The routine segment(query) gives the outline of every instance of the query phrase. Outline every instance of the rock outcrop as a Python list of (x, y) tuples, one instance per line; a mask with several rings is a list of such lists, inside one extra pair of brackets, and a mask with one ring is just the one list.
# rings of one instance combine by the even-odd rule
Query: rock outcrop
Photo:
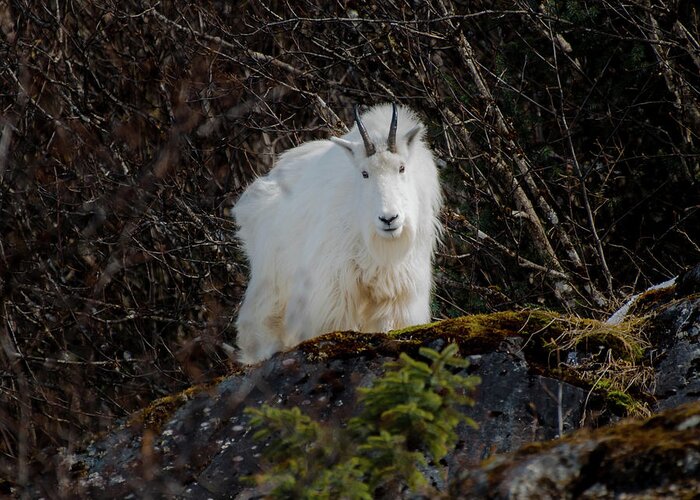
[[(434, 485), (461, 497), (520, 498), (610, 497), (622, 493), (631, 495), (683, 493), (696, 486), (700, 466), (700, 404), (678, 407), (700, 395), (700, 299), (692, 288), (685, 297), (677, 297), (672, 290), (636, 309), (650, 318), (632, 323), (639, 330), (637, 338), (625, 328), (536, 310), (469, 316), (385, 334), (332, 333), (305, 343), (256, 366), (246, 368), (218, 382), (154, 402), (108, 436), (93, 441), (79, 454), (63, 455), (63, 470), (71, 471), (61, 482), (64, 492), (87, 496), (175, 496), (185, 498), (229, 498), (253, 494), (243, 479), (259, 470), (260, 444), (254, 441), (245, 408), (265, 403), (286, 408), (297, 406), (314, 418), (331, 424), (345, 421), (355, 412), (356, 391), (383, 372), (384, 363), (404, 351), (415, 356), (420, 345), (438, 349), (454, 341), (471, 364), (468, 371), (482, 378), (469, 414), (479, 425), (479, 429), (459, 428), (459, 443), (441, 467), (447, 467), (449, 486), (436, 473)], [(624, 369), (654, 370), (653, 384), (631, 384), (627, 394), (601, 382), (603, 375), (586, 373), (603, 359), (629, 360)], [(622, 416), (639, 411), (666, 411), (645, 420), (618, 422)], [(597, 429), (579, 429), (613, 422), (617, 424)]]
[(665, 498), (696, 498), (700, 488), (700, 401), (676, 408), (642, 421), (631, 421), (593, 431), (583, 430), (559, 440), (528, 445), (513, 454), (498, 456), (485, 465), (463, 471), (463, 478), (451, 483), (450, 498), (506, 499), (536, 499)]

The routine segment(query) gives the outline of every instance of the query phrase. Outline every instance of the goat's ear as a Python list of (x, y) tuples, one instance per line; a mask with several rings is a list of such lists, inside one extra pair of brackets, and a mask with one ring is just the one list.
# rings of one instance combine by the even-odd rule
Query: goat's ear
[(418, 124), (404, 135), (409, 151), (413, 146), (418, 138), (419, 141), (423, 136), (424, 128), (422, 124)]
[(353, 159), (355, 154), (354, 150), (356, 143), (347, 140), (342, 138), (336, 137), (330, 137), (330, 140), (336, 144), (342, 147)]

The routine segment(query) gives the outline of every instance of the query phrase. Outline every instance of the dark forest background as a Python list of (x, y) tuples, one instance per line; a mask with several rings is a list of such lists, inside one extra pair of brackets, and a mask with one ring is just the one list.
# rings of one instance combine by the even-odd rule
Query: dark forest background
[(0, 478), (0, 492), (36, 473), (62, 467), (53, 457), (55, 449), (74, 450), (86, 438), (155, 398), (235, 370), (235, 314), (246, 283), (246, 267), (228, 211), (249, 181), (270, 168), (277, 153), (305, 141), (344, 133), (352, 124), (352, 106), (394, 101), (414, 108), (427, 123), (448, 203), (442, 215), (446, 233), (436, 263), (435, 318), (523, 307), (544, 307), (602, 319), (630, 294), (673, 276), (700, 259), (700, 7), (694, 1), (460, 1), (456, 0), (173, 2), (70, 0), (0, 0)]

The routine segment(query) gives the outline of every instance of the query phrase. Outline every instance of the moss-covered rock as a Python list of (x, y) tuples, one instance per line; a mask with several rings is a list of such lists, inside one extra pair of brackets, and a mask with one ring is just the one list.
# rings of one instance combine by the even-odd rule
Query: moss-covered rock
[[(244, 408), (266, 404), (279, 408), (298, 408), (313, 419), (331, 425), (342, 425), (357, 413), (357, 388), (366, 386), (383, 373), (386, 362), (396, 359), (403, 351), (415, 356), (422, 345), (439, 350), (449, 343), (457, 343), (461, 354), (471, 362), (466, 374), (479, 376), (482, 381), (474, 395), (475, 406), (463, 410), (480, 428), (458, 427), (459, 442), (441, 464), (431, 464), (426, 473), (436, 487), (469, 498), (609, 497), (649, 493), (681, 497), (696, 487), (700, 407), (694, 405), (642, 420), (618, 423), (623, 415), (649, 416), (651, 411), (689, 400), (700, 381), (694, 368), (700, 347), (700, 301), (692, 296), (658, 302), (644, 319), (629, 318), (618, 326), (542, 310), (522, 310), (467, 316), (380, 334), (336, 332), (313, 339), (257, 365), (240, 370), (208, 386), (201, 386), (155, 401), (115, 431), (94, 441), (83, 453), (63, 456), (71, 481), (70, 494), (77, 496), (175, 495), (187, 498), (228, 498), (242, 493), (246, 486), (241, 479), (260, 471), (260, 450)], [(594, 428), (610, 422), (619, 424), (599, 430), (578, 430), (582, 427)], [(471, 471), (469, 477), (459, 476), (459, 471)]]
[(695, 498), (700, 488), (700, 403), (696, 402), (654, 416), (645, 420), (630, 421), (592, 431), (582, 430), (560, 440), (529, 445), (513, 454), (499, 456), (481, 467), (469, 470), (462, 479), (452, 484), (450, 493), (453, 498), (482, 498), (486, 499), (507, 498), (531, 499), (550, 498), (634, 498)]
[[(476, 404), (464, 412), (480, 425), (479, 429), (459, 428), (459, 446), (445, 458), (449, 471), (477, 465), (482, 459), (532, 442), (556, 438), (585, 424), (606, 422), (637, 411), (647, 401), (638, 399), (639, 386), (620, 389), (613, 361), (634, 366), (638, 358), (635, 349), (644, 347), (643, 328), (631, 328), (629, 324), (616, 326), (542, 310), (522, 310), (462, 317), (381, 334), (334, 332), (308, 341), (261, 364), (240, 371), (209, 386), (198, 386), (156, 401), (133, 416), (121, 430), (95, 442), (71, 464), (83, 493), (119, 495), (134, 493), (133, 482), (113, 482), (113, 472), (147, 479), (147, 491), (158, 495), (164, 486), (180, 495), (223, 497), (238, 493), (244, 486), (240, 479), (255, 472), (258, 455), (244, 408), (265, 403), (281, 408), (299, 407), (313, 419), (339, 424), (356, 414), (356, 390), (383, 373), (384, 363), (406, 352), (414, 356), (422, 345), (438, 349), (454, 342), (471, 364), (467, 373), (481, 376), (482, 382), (474, 396)], [(596, 384), (593, 367), (604, 368), (609, 374), (604, 383)], [(437, 467), (431, 475), (439, 487), (446, 487)]]
[[(361, 355), (394, 354), (400, 351), (415, 352), (420, 345), (456, 343), (464, 356), (498, 351), (505, 340), (521, 342), (522, 346), (518, 348), (527, 361), (530, 371), (591, 389), (601, 402), (610, 402), (613, 411), (623, 415), (648, 415), (649, 398), (646, 393), (653, 378), (649, 364), (644, 363), (645, 353), (649, 346), (644, 320), (632, 316), (615, 325), (596, 320), (561, 314), (545, 310), (526, 310), (470, 315), (428, 324), (414, 326), (381, 334), (371, 334), (352, 332), (333, 332), (305, 342), (299, 348), (312, 360), (329, 360)], [(601, 384), (601, 375), (606, 377), (607, 384)], [(615, 397), (607, 397), (611, 390)], [(628, 403), (621, 404), (623, 396)]]

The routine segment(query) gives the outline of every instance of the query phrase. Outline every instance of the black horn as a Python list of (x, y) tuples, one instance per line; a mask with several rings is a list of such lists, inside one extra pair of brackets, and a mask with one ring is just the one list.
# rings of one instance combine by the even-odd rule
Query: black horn
[(388, 150), (393, 153), (397, 153), (396, 140), (398, 113), (396, 104), (392, 102), (392, 117), (391, 122), (390, 129), (387, 142)]
[(362, 137), (365, 146), (367, 157), (371, 156), (375, 154), (376, 150), (375, 146), (372, 142), (368, 135), (367, 131), (364, 125), (360, 119), (357, 105), (355, 105), (354, 110), (354, 114), (356, 123), (359, 131)]

